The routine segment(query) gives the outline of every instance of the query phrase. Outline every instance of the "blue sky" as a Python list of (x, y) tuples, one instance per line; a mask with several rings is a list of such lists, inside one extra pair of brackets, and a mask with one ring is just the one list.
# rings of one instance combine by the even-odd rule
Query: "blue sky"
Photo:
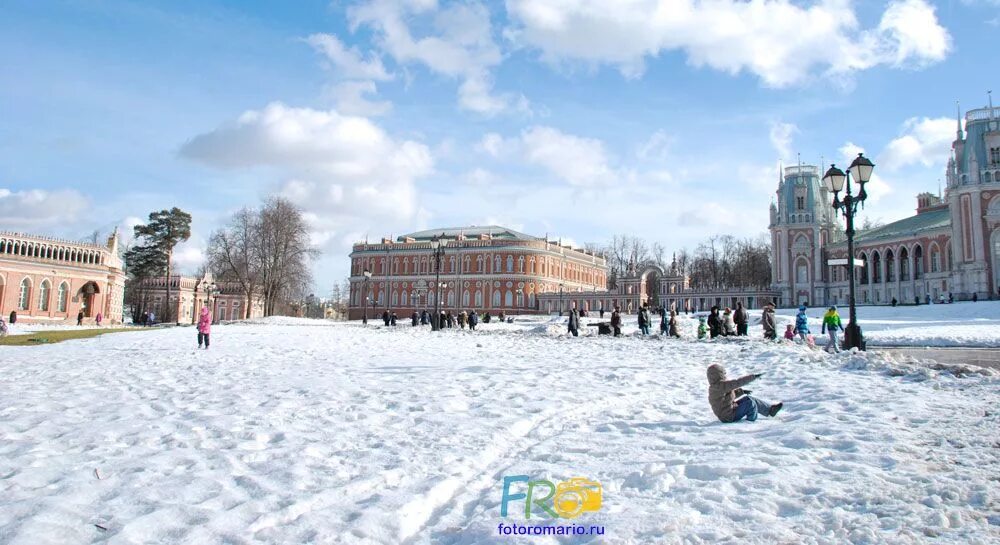
[(319, 294), (346, 274), (350, 242), (439, 226), (496, 223), (581, 244), (628, 232), (679, 250), (718, 232), (745, 235), (765, 232), (779, 161), (839, 162), (859, 148), (875, 159), (877, 178), (866, 214), (887, 221), (913, 213), (916, 192), (937, 189), (955, 132), (955, 100), (965, 109), (984, 106), (999, 69), (1000, 2), (996, 0), (791, 1), (553, 0), (490, 2), (430, 0), (330, 1), (131, 2), (119, 0), (46, 2), (7, 0), (0, 13), (0, 228), (76, 238), (133, 224), (152, 210), (178, 206), (194, 214), (194, 233), (177, 258), (187, 271), (199, 266), (207, 237), (235, 210), (277, 192), (303, 206), (323, 256), (314, 269)]

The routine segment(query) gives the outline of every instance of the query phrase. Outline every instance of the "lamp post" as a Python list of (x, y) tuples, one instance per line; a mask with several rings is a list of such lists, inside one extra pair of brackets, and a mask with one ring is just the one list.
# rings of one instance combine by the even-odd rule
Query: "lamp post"
[(363, 290), (364, 296), (363, 302), (364, 306), (364, 313), (362, 323), (364, 325), (366, 325), (368, 320), (368, 303), (370, 299), (369, 294), (368, 288), (368, 284), (372, 275), (371, 271), (366, 268), (363, 272), (364, 279), (364, 286)]
[(564, 284), (560, 282), (559, 287), (559, 300), (560, 304), (559, 311), (559, 316), (563, 316), (563, 292)]
[[(862, 351), (866, 348), (861, 329), (857, 322), (856, 311), (854, 255), (854, 237), (855, 233), (854, 220), (859, 204), (863, 205), (867, 197), (865, 184), (869, 182), (875, 165), (860, 152), (850, 166), (847, 173), (841, 170), (832, 164), (829, 170), (825, 173), (823, 181), (827, 188), (833, 191), (834, 197), (832, 204), (833, 208), (842, 213), (846, 220), (846, 233), (848, 244), (849, 311), (849, 323), (845, 331), (844, 349), (857, 348)], [(850, 180), (852, 176), (859, 187), (857, 195), (852, 195)], [(840, 198), (838, 193), (844, 189), (844, 198)]]
[(430, 242), (434, 257), (435, 265), (435, 290), (434, 313), (431, 321), (432, 327), (432, 331), (439, 331), (441, 325), (439, 321), (440, 289), (440, 266), (441, 260), (444, 254), (444, 249), (447, 243), (442, 234), (438, 236), (433, 237)]

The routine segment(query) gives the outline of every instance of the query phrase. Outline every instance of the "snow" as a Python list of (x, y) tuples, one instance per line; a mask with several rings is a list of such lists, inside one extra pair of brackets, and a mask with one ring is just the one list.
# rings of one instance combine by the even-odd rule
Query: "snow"
[[(911, 346), (1000, 347), (1000, 301), (983, 301), (978, 303), (966, 302), (947, 304), (892, 306), (859, 306), (857, 311), (859, 324), (869, 346)], [(810, 328), (815, 336), (819, 336), (825, 308), (817, 307), (808, 310)], [(775, 312), (780, 332), (784, 330), (784, 324), (793, 322), (798, 309), (780, 309)], [(848, 307), (842, 305), (837, 308), (846, 327), (848, 320)]]
[[(522, 511), (500, 518), (502, 477), (521, 474), (554, 481), (587, 476), (603, 485), (603, 508), (573, 522), (606, 526), (602, 538), (531, 537), (530, 543), (922, 543), (936, 536), (941, 543), (995, 544), (1000, 536), (999, 373), (979, 368), (933, 368), (875, 353), (829, 355), (801, 345), (752, 339), (691, 340), (694, 319), (683, 320), (687, 340), (598, 336), (588, 327), (581, 338), (567, 337), (557, 317), (520, 318), (513, 324), (482, 324), (477, 332), (337, 323), (276, 318), (213, 327), (211, 350), (197, 351), (192, 327), (153, 329), (44, 346), (0, 348), (0, 542), (12, 544), (252, 543), (453, 544), (530, 542), (497, 534), (498, 523), (526, 524)], [(731, 424), (718, 423), (707, 406), (705, 367), (717, 361), (727, 366), (730, 376), (762, 371), (765, 377), (749, 386), (757, 396), (786, 403), (777, 418)]]

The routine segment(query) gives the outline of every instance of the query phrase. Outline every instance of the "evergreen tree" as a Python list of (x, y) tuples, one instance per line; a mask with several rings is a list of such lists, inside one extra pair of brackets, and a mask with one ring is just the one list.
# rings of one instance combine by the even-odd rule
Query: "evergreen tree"
[(170, 210), (163, 210), (149, 214), (149, 222), (144, 225), (135, 225), (134, 230), (135, 238), (143, 240), (135, 249), (137, 258), (141, 256), (146, 259), (145, 263), (154, 264), (165, 263), (166, 281), (166, 307), (163, 322), (168, 322), (171, 318), (170, 292), (171, 288), (170, 281), (172, 253), (178, 243), (188, 240), (190, 232), (191, 215), (175, 207)]

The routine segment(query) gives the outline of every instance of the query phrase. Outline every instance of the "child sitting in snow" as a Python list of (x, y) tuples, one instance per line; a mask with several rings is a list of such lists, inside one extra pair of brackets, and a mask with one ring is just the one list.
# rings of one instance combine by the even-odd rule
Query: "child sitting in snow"
[(699, 317), (699, 323), (697, 331), (698, 333), (698, 339), (704, 339), (707, 335), (709, 330), (706, 321), (706, 317)]
[(711, 364), (706, 371), (709, 384), (708, 397), (710, 405), (715, 415), (724, 423), (735, 422), (745, 418), (749, 421), (755, 421), (761, 412), (772, 418), (782, 409), (784, 403), (780, 402), (772, 405), (762, 400), (748, 395), (750, 391), (744, 391), (741, 387), (759, 378), (762, 374), (753, 374), (732, 380), (726, 380), (726, 371), (724, 367), (718, 364)]
[(786, 330), (784, 334), (784, 338), (788, 340), (793, 341), (795, 337), (795, 333), (793, 327), (795, 327), (791, 324), (787, 324)]

